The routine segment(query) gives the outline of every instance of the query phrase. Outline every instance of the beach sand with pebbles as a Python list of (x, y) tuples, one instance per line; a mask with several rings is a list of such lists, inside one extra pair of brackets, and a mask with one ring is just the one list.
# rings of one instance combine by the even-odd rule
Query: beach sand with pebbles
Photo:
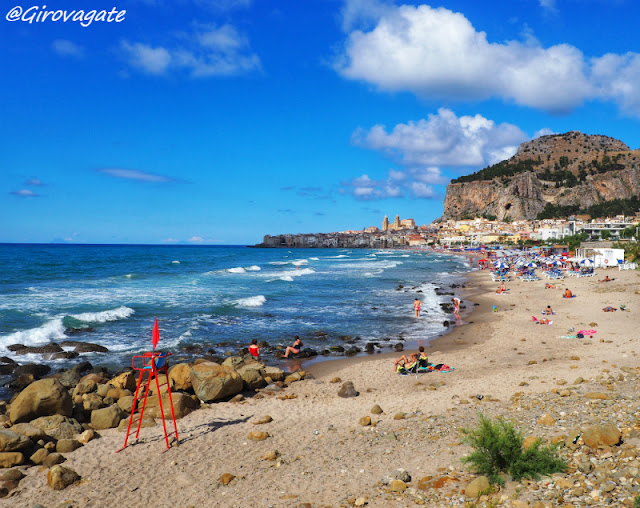
[[(99, 431), (100, 437), (67, 455), (65, 465), (80, 474), (83, 480), (60, 491), (50, 489), (44, 467), (20, 468), (26, 475), (8, 498), (0, 499), (0, 506), (23, 507), (44, 506), (111, 507), (124, 506), (323, 507), (358, 506), (385, 507), (463, 505), (468, 484), (476, 477), (459, 461), (470, 449), (461, 442), (461, 428), (477, 424), (479, 412), (511, 419), (524, 434), (562, 442), (573, 433), (601, 423), (612, 423), (622, 432), (623, 445), (598, 447), (581, 444), (559, 449), (569, 464), (568, 472), (536, 482), (511, 483), (482, 499), (498, 506), (630, 506), (637, 493), (640, 451), (640, 404), (637, 397), (640, 380), (640, 293), (640, 272), (598, 271), (596, 277), (556, 281), (558, 289), (544, 289), (545, 281), (507, 283), (508, 293), (498, 295), (487, 271), (470, 274), (463, 302), (474, 311), (463, 318), (467, 322), (433, 343), (429, 350), (430, 361), (454, 366), (455, 372), (399, 376), (393, 370), (392, 360), (398, 354), (384, 354), (313, 364), (310, 375), (279, 390), (236, 402), (213, 402), (177, 421), (181, 444), (165, 452), (161, 426), (141, 429), (141, 441), (119, 453), (125, 435), (115, 429)], [(556, 311), (551, 325), (536, 325), (532, 321), (548, 304)], [(351, 381), (359, 395), (350, 399), (336, 395), (345, 381)], [(591, 338), (563, 339), (570, 329), (598, 331)], [(267, 432), (269, 437), (259, 442), (248, 439), (250, 432)], [(602, 312), (606, 306), (626, 305), (628, 311)], [(578, 297), (569, 300), (561, 298), (566, 286)], [(598, 284), (607, 272), (616, 281)], [(376, 404), (384, 411), (380, 414), (371, 413)], [(256, 424), (265, 415), (273, 421)]]

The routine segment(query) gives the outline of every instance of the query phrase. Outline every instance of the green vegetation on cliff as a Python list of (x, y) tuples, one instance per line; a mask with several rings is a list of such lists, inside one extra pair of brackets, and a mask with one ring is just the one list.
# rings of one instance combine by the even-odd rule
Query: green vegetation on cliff
[(452, 180), (452, 183), (463, 183), (475, 181), (488, 180), (498, 177), (509, 177), (521, 172), (534, 171), (534, 167), (542, 164), (542, 160), (527, 159), (512, 163), (508, 161), (503, 161), (478, 171), (469, 175), (459, 177), (459, 178)]
[(582, 208), (579, 204), (571, 205), (555, 205), (551, 203), (547, 203), (542, 211), (537, 215), (536, 219), (541, 220), (541, 219), (564, 218), (572, 215), (581, 214), (587, 214), (593, 217), (611, 217), (617, 215), (634, 215), (640, 208), (640, 196), (634, 196), (627, 199), (616, 199), (599, 203), (587, 208)]

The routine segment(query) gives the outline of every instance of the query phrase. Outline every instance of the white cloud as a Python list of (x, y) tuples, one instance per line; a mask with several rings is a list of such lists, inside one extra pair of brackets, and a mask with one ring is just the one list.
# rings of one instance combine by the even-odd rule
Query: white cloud
[(69, 56), (74, 57), (79, 59), (84, 57), (85, 51), (83, 47), (71, 41), (67, 40), (58, 39), (53, 42), (52, 45), (53, 50), (60, 56)]
[(44, 186), (45, 184), (40, 180), (36, 178), (33, 178), (26, 181), (26, 185), (33, 186)]
[(10, 192), (10, 194), (18, 196), (27, 198), (28, 197), (39, 197), (39, 195), (30, 190), (26, 189), (21, 189), (19, 190)]
[(187, 240), (189, 241), (187, 242), (196, 243), (201, 243), (205, 241), (204, 238), (203, 238), (199, 236), (193, 236)]
[(432, 186), (427, 185), (421, 182), (413, 182), (411, 185), (411, 189), (416, 197), (421, 198), (433, 198), (437, 196)]
[[(464, 15), (447, 9), (427, 6), (389, 6), (380, 2), (367, 2), (363, 0), (348, 0), (343, 11), (343, 23), (348, 33), (343, 52), (335, 62), (335, 69), (345, 78), (369, 82), (384, 91), (409, 91), (424, 98), (469, 101), (485, 100), (494, 97), (507, 101), (555, 113), (565, 113), (591, 99), (613, 101), (633, 114), (640, 115), (640, 53), (610, 54), (588, 60), (578, 48), (568, 44), (543, 47), (530, 31), (523, 34), (523, 41), (490, 42), (485, 32), (478, 31)], [(376, 18), (374, 28), (350, 29), (361, 18), (367, 19)], [(555, 4), (552, 0), (539, 0), (542, 8), (553, 9)]]
[(551, 135), (556, 133), (551, 129), (545, 127), (535, 132), (532, 138), (532, 139), (536, 139), (542, 136)]
[(457, 117), (450, 109), (440, 108), (437, 114), (430, 114), (427, 119), (396, 125), (389, 133), (383, 125), (377, 125), (368, 130), (358, 129), (352, 134), (352, 141), (355, 145), (383, 152), (405, 166), (427, 168), (422, 170), (429, 183), (438, 183), (439, 170), (436, 166), (456, 166), (461, 167), (480, 166), (497, 162), (510, 157), (515, 153), (519, 144), (530, 138), (517, 126), (508, 123), (496, 124), (480, 115)]
[(155, 48), (141, 43), (135, 43), (131, 44), (126, 41), (121, 41), (121, 48), (124, 52), (130, 65), (146, 73), (159, 75), (165, 73), (171, 63), (172, 58), (169, 52), (165, 48), (159, 47)]
[(556, 10), (556, 4), (555, 0), (539, 0), (539, 3), (542, 8), (548, 11), (552, 11), (552, 12)]
[(165, 176), (143, 171), (137, 170), (114, 168), (99, 169), (99, 172), (118, 178), (151, 183), (161, 183), (174, 182), (177, 180)]
[(389, 171), (387, 178), (380, 180), (376, 180), (372, 179), (366, 174), (349, 181), (342, 182), (341, 186), (340, 193), (352, 195), (355, 199), (363, 201), (403, 197), (406, 195), (416, 198), (427, 198), (429, 199), (438, 197), (437, 193), (429, 183), (446, 183), (450, 180), (441, 177), (437, 168), (431, 168), (436, 170), (437, 176), (430, 182), (425, 177), (422, 181), (418, 181), (421, 176), (420, 172), (411, 170), (406, 172), (394, 170)]
[(126, 41), (121, 42), (120, 48), (129, 64), (145, 73), (156, 75), (161, 75), (173, 70), (186, 70), (193, 77), (227, 76), (249, 72), (260, 68), (260, 58), (250, 50), (248, 38), (242, 34), (233, 26), (229, 24), (220, 26), (199, 26), (191, 33), (182, 35), (180, 44), (171, 47), (153, 46), (139, 42), (133, 43)]

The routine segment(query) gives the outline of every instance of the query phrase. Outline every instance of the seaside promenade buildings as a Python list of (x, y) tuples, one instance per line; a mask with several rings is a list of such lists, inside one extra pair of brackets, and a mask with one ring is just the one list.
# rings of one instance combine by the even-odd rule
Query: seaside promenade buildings
[(548, 242), (559, 241), (566, 237), (581, 233), (585, 233), (591, 241), (606, 240), (615, 241), (620, 239), (621, 232), (627, 228), (637, 226), (640, 221), (640, 212), (632, 217), (618, 216), (611, 218), (601, 218), (593, 219), (588, 216), (576, 216), (566, 219), (518, 220), (503, 222), (480, 217), (466, 220), (438, 220), (428, 225), (417, 226), (414, 219), (401, 219), (397, 214), (392, 224), (385, 215), (381, 229), (375, 226), (366, 227), (361, 230), (351, 230), (330, 233), (267, 235), (259, 246), (265, 247), (344, 248), (388, 248), (417, 247), (431, 245), (463, 245), (474, 246), (494, 244), (519, 244), (532, 242)]

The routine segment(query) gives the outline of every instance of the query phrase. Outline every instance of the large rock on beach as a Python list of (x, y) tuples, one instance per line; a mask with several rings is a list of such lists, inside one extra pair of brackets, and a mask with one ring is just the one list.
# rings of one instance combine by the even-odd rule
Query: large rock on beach
[(172, 390), (182, 390), (184, 391), (191, 390), (193, 386), (190, 377), (191, 365), (187, 363), (179, 363), (170, 368), (169, 373), (169, 379)]
[(283, 370), (276, 367), (268, 366), (264, 366), (262, 370), (263, 370), (265, 378), (270, 378), (272, 382), (282, 381), (286, 378), (286, 374)]
[(600, 446), (613, 446), (619, 444), (622, 436), (621, 431), (613, 424), (603, 424), (589, 427), (584, 431), (581, 437), (586, 445), (592, 448), (596, 448)]
[(94, 430), (99, 430), (118, 427), (118, 425), (125, 415), (121, 408), (115, 404), (102, 409), (98, 409), (91, 412), (91, 424)]
[(243, 380), (245, 390), (254, 390), (266, 386), (265, 375), (261, 364), (248, 364), (236, 370)]
[(25, 436), (8, 429), (0, 429), (0, 452), (12, 452), (21, 450), (29, 447), (32, 443), (30, 439)]
[(232, 368), (227, 366), (223, 366), (212, 362), (204, 362), (193, 366), (190, 373), (190, 378), (196, 395), (204, 402), (209, 402), (226, 398), (237, 394), (241, 392), (243, 388), (243, 381), (239, 374)]
[(32, 383), (23, 390), (16, 398), (11, 405), (9, 416), (12, 423), (27, 422), (41, 416), (57, 415), (71, 416), (73, 405), (71, 397), (68, 392), (60, 383), (57, 379), (43, 379)]
[(41, 417), (31, 421), (30, 424), (41, 429), (49, 436), (56, 440), (63, 439), (69, 439), (83, 431), (82, 427), (77, 420), (61, 415), (53, 415), (49, 416)]
[(0, 452), (0, 468), (10, 468), (24, 463), (25, 458), (22, 452)]
[(36, 441), (40, 439), (45, 439), (47, 436), (45, 432), (41, 429), (29, 423), (20, 423), (12, 426), (11, 431), (25, 436), (33, 441)]
[[(199, 403), (193, 400), (190, 396), (183, 393), (176, 392), (172, 392), (171, 397), (175, 418), (179, 419), (185, 416), (191, 412), (199, 408)], [(159, 404), (158, 397), (154, 396), (147, 399), (145, 410), (145, 416), (148, 416), (156, 418), (161, 418), (161, 414)], [(162, 394), (162, 407), (164, 414), (164, 419), (171, 419), (171, 408), (169, 398), (169, 393)]]
[(24, 375), (32, 375), (35, 379), (39, 379), (48, 374), (52, 370), (48, 365), (40, 364), (24, 364), (16, 367), (13, 373), (17, 377)]
[(60, 465), (55, 465), (50, 468), (47, 474), (47, 484), (55, 490), (63, 490), (68, 486), (80, 480), (80, 476), (73, 470)]
[(355, 389), (352, 381), (348, 381), (343, 384), (338, 393), (338, 397), (339, 396), (343, 398), (349, 398), (356, 397), (360, 394)]
[(129, 371), (121, 374), (112, 379), (110, 383), (114, 388), (119, 389), (127, 390), (135, 392), (137, 384), (137, 380), (134, 371)]

